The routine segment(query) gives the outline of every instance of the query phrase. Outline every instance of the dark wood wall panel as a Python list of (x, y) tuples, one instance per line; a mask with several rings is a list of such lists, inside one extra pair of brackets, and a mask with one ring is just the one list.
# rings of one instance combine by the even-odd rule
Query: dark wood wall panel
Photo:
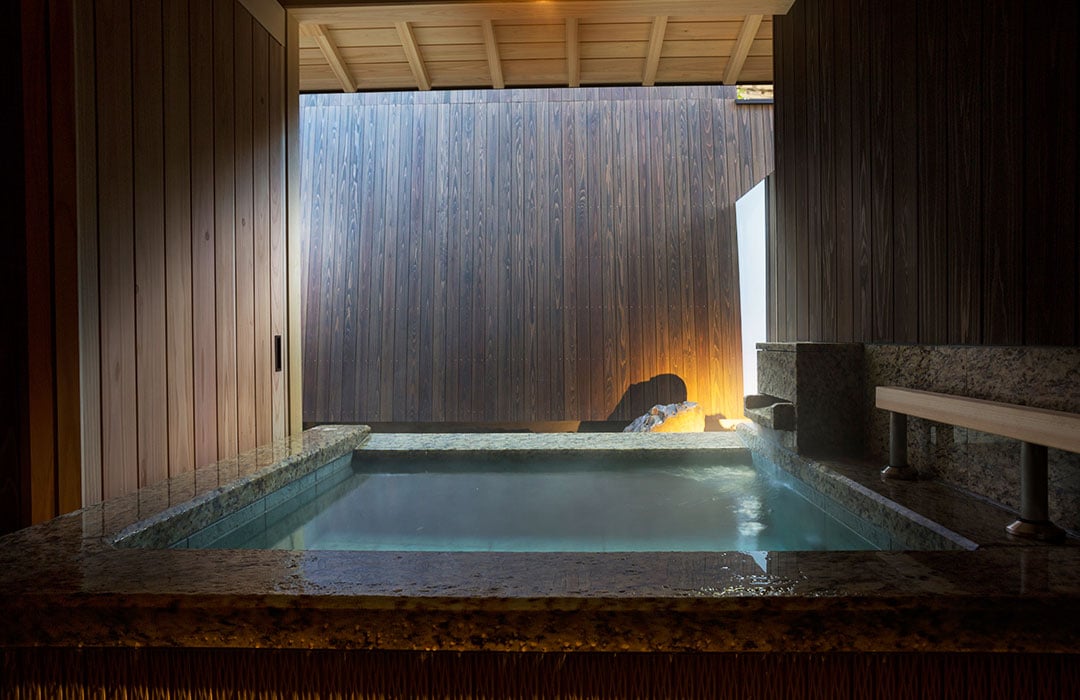
[(1025, 136), (1023, 144), (1025, 154), (1024, 209), (1026, 221), (1023, 251), (1027, 267), (1025, 281), (1027, 291), (1024, 319), (1025, 338), (1031, 343), (1070, 344), (1077, 342), (1077, 279), (1080, 275), (1077, 266), (1078, 238), (1075, 234), (1078, 225), (1077, 208), (1077, 28), (1078, 7), (1074, 3), (1057, 2), (1038, 5), (1024, 4), (1025, 37), (1032, 37), (1024, 42), (1024, 110)]
[(188, 8), (184, 0), (164, 0), (163, 5), (163, 25), (169, 29), (163, 32), (164, 108), (164, 163), (166, 271), (166, 333), (166, 378), (170, 399), (167, 403), (168, 464), (171, 474), (195, 463), (194, 360), (192, 297), (192, 257), (190, 131), (190, 91), (184, 88), (189, 85)]
[(1077, 6), (1065, 0), (1034, 4), (1011, 0), (939, 2), (928, 0), (799, 0), (774, 26), (777, 136), (776, 225), (770, 234), (770, 339), (785, 340), (995, 344), (1073, 344), (1080, 341), (1077, 190)]
[[(982, 203), (985, 226), (983, 268), (986, 292), (983, 308), (983, 341), (992, 344), (1008, 342), (1012, 338), (1022, 337), (1022, 306), (1013, 302), (1024, 294), (1023, 270), (1013, 262), (1022, 259), (1022, 232), (1024, 227), (1023, 194), (1024, 173), (1014, 165), (1023, 161), (1022, 136), (1024, 101), (1015, 98), (1024, 92), (1023, 73), (1023, 34), (1016, 32), (987, 32), (983, 42), (983, 78), (986, 95), (982, 149), (984, 154), (999, 154), (984, 160)], [(986, 21), (989, 26), (1023, 27), (1023, 4), (1010, 0), (993, 0), (985, 5)]]
[(130, 34), (109, 31), (114, 26), (129, 26), (131, 22), (130, 3), (119, 0), (102, 0), (96, 4), (96, 36), (109, 36), (112, 40), (98, 42), (96, 73), (107, 78), (99, 81), (97, 93), (98, 199), (110, 205), (99, 207), (98, 242), (100, 258), (99, 279), (102, 329), (107, 329), (101, 336), (101, 384), (103, 495), (106, 499), (133, 490), (138, 487), (137, 446), (131, 428), (135, 424), (136, 398), (136, 349), (133, 214), (132, 88), (131, 75), (132, 58)]
[(98, 275), (83, 273), (83, 301), (99, 299), (99, 336), (83, 338), (84, 348), (93, 344), (81, 371), (94, 375), (101, 396), (84, 395), (84, 411), (100, 405), (100, 441), (86, 441), (85, 468), (100, 473), (87, 475), (86, 503), (118, 495), (235, 454), (284, 433), (283, 383), (279, 377), (275, 401), (273, 335), (281, 332), (284, 303), (282, 221), (284, 122), (282, 49), (236, 0), (96, 0), (76, 31), (78, 41), (89, 44), (97, 63), (81, 67), (83, 79), (93, 86), (94, 103), (81, 105), (80, 117), (96, 125), (94, 144), (80, 146), (79, 157), (87, 168), (79, 187), (97, 195), (78, 234), (98, 250)]
[[(917, 106), (918, 139), (915, 152), (920, 186), (918, 202), (919, 299), (918, 316), (918, 340), (923, 343), (940, 344), (948, 342), (948, 305), (944, 303), (947, 291), (947, 176), (950, 159), (946, 129), (948, 100), (918, 99)], [(947, 94), (950, 87), (946, 73), (948, 36), (939, 29), (946, 24), (947, 3), (921, 3), (917, 10), (917, 32), (919, 39), (916, 54), (919, 90), (936, 94)]]
[(138, 423), (138, 484), (154, 483), (168, 477), (168, 443), (166, 354), (160, 351), (166, 344), (164, 156), (162, 9), (151, 3), (134, 3), (132, 7), (133, 35), (133, 92), (146, 98), (134, 101), (134, 181), (141, 184), (135, 190), (134, 224), (135, 258), (135, 325), (143, 339), (136, 346), (137, 405), (140, 411)]
[[(0, 107), (0, 127), (10, 134), (19, 134), (22, 138), (8, 138), (0, 142), (0, 157), (9, 165), (0, 176), (0, 200), (8, 216), (10, 251), (0, 259), (0, 290), (6, 301), (0, 308), (0, 322), (8, 331), (0, 336), (0, 361), (6, 366), (25, 370), (4, 372), (0, 377), (0, 395), (8, 398), (0, 404), (0, 534), (12, 531), (31, 519), (31, 505), (29, 497), (29, 451), (26, 444), (28, 397), (28, 323), (27, 254), (32, 240), (28, 225), (25, 157), (29, 132), (24, 109), (34, 109), (35, 105), (27, 104), (22, 89), (24, 67), (31, 57), (25, 56), (23, 44), (26, 37), (37, 40), (25, 25), (21, 3), (0, 4), (0, 21), (7, 30), (4, 43), (0, 43), (0, 77), (8, 87), (9, 96)], [(45, 16), (38, 23), (37, 35), (44, 34)], [(46, 43), (39, 40), (31, 46), (45, 47)], [(46, 63), (46, 54), (39, 58), (42, 68)], [(39, 103), (36, 109), (47, 112), (47, 107)], [(52, 464), (48, 471), (55, 473)]]
[[(245, 412), (255, 417), (255, 380), (269, 398), (263, 436), (284, 435), (285, 376), (243, 378), (245, 371), (272, 373), (272, 336), (244, 354), (243, 331), (257, 320), (237, 314), (241, 298), (251, 305), (259, 278), (267, 337), (284, 327), (284, 65), (282, 48), (237, 0), (24, 0), (4, 5), (3, 77), (11, 98), (0, 111), (0, 122), (12, 136), (3, 152), (12, 167), (3, 189), (14, 236), (11, 253), (0, 267), (7, 307), (0, 356), (11, 369), (3, 393), (9, 412), (0, 436), (0, 534), (154, 483), (254, 446), (255, 430), (243, 430)], [(253, 270), (254, 260), (240, 245), (252, 232), (254, 209), (264, 212), (265, 270)], [(267, 166), (256, 172), (251, 154), (259, 154)], [(258, 350), (263, 354), (261, 370), (250, 360)], [(263, 125), (252, 140), (252, 121)]]
[(302, 103), (304, 252), (304, 421), (496, 422), (628, 419), (679, 394), (665, 375), (676, 375), (708, 414), (741, 415), (741, 371), (735, 200), (772, 170), (772, 118), (770, 105), (735, 105), (733, 88), (604, 89), (306, 96)]
[(4, 399), (4, 427), (0, 432), (0, 533), (49, 518), (60, 510), (78, 506), (81, 483), (78, 460), (79, 447), (78, 310), (75, 170), (74, 155), (75, 112), (73, 90), (63, 90), (74, 83), (73, 8), (72, 3), (58, 0), (52, 3), (16, 2), (4, 6), (5, 40), (3, 77), (8, 90), (0, 121), (10, 137), (2, 150), (7, 166), (3, 182), (5, 211), (9, 221), (9, 246), (0, 274), (5, 303), (3, 318), (5, 337), (0, 344), (0, 357), (9, 369), (0, 392)]

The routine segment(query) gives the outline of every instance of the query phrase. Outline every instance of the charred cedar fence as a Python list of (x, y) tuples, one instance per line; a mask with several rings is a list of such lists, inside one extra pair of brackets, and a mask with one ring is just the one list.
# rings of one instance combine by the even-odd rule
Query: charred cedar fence
[(708, 414), (741, 415), (740, 314), (734, 201), (772, 170), (772, 105), (736, 105), (734, 87), (667, 87), (482, 91), (305, 96), (302, 101), (304, 262), (304, 421), (453, 421), (484, 422), (629, 419), (655, 403), (682, 397), (700, 402)]

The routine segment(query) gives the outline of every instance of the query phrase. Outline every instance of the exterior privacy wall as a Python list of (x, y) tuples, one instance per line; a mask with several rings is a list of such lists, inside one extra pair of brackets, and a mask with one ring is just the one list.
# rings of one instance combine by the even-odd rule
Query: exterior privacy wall
[(770, 243), (770, 341), (1073, 345), (1080, 341), (1077, 98), (1077, 39), (1080, 8), (1070, 0), (1030, 3), (1013, 0), (937, 2), (930, 0), (797, 0), (788, 15), (776, 18), (774, 37), (776, 105), (776, 223)]
[(657, 403), (687, 399), (701, 403), (708, 415), (741, 416), (742, 390), (735, 201), (772, 170), (772, 105), (736, 105), (734, 87), (513, 90), (306, 96), (302, 98), (304, 263), (304, 421), (513, 422), (631, 419)]

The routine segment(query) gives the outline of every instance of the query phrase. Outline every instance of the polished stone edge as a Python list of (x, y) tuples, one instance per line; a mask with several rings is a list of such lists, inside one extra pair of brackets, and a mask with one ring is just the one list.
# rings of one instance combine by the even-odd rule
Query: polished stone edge
[(126, 632), (164, 628), (170, 636), (168, 646), (186, 647), (440, 651), (485, 651), (798, 652), (891, 652), (962, 651), (1075, 653), (1080, 608), (1055, 601), (1012, 598), (1006, 624), (994, 618), (993, 601), (982, 599), (973, 604), (895, 596), (878, 599), (874, 605), (854, 605), (843, 599), (818, 598), (783, 607), (776, 598), (696, 599), (691, 607), (673, 606), (666, 599), (642, 600), (636, 609), (608, 609), (590, 605), (575, 609), (511, 608), (489, 605), (444, 608), (432, 605), (417, 609), (377, 606), (360, 609), (352, 607), (280, 606), (272, 611), (261, 605), (185, 606), (181, 604), (129, 608), (121, 617), (107, 608), (81, 609), (75, 617), (65, 608), (24, 608), (11, 611), (7, 622), (19, 629), (41, 625), (49, 636), (44, 640), (21, 640), (0, 646), (62, 646), (64, 640), (79, 639), (84, 647), (143, 646), (148, 640), (115, 635), (119, 625)]
[(973, 550), (979, 547), (977, 543), (876, 492), (829, 468), (828, 464), (798, 454), (768, 438), (758, 426), (751, 424), (741, 424), (736, 431), (751, 450), (863, 519), (889, 532), (894, 541), (891, 547), (897, 549), (960, 550)]
[(795, 431), (797, 424), (797, 415), (795, 407), (791, 402), (769, 395), (750, 395), (745, 398), (744, 405), (744, 413), (752, 421), (767, 428), (784, 431)]
[(853, 552), (558, 554), (133, 550), (87, 548), (75, 518), (63, 518), (10, 535), (0, 553), (0, 646), (179, 646), (434, 650), (781, 651), (1007, 651), (1072, 652), (1080, 644), (1080, 551), (1069, 547), (990, 547), (971, 552)]
[(862, 347), (863, 343), (827, 343), (807, 341), (796, 341), (792, 342), (760, 342), (756, 343), (756, 349), (777, 352), (835, 352), (839, 349), (853, 349)]
[(564, 451), (580, 453), (613, 452), (656, 451), (694, 449), (714, 451), (746, 451), (745, 446), (733, 432), (699, 432), (695, 433), (431, 433), (408, 434), (404, 433), (373, 433), (363, 449), (372, 451), (449, 452), (455, 451), (468, 452), (508, 451), (519, 452)]
[[(326, 436), (328, 440), (316, 442), (311, 448), (287, 456), (250, 474), (238, 478), (224, 485), (198, 495), (192, 499), (166, 508), (155, 514), (130, 524), (111, 536), (106, 533), (106, 541), (115, 547), (154, 548), (168, 547), (205, 528), (213, 522), (232, 515), (258, 502), (272, 492), (317, 470), (324, 465), (363, 446), (370, 436), (370, 430), (366, 425), (351, 426), (319, 426), (304, 433)], [(240, 460), (255, 454), (254, 450), (239, 456)], [(280, 442), (283, 446), (289, 439), (285, 438)]]
[[(354, 474), (352, 466), (355, 452), (348, 452), (278, 488), (234, 512), (225, 516), (173, 543), (170, 547), (194, 549), (219, 548), (222, 540), (233, 536), (236, 531), (247, 528), (260, 532), (277, 520), (295, 518), (299, 512), (294, 499), (300, 492), (312, 489), (325, 494), (327, 490), (337, 489)], [(309, 512), (298, 521), (303, 522), (312, 516)]]

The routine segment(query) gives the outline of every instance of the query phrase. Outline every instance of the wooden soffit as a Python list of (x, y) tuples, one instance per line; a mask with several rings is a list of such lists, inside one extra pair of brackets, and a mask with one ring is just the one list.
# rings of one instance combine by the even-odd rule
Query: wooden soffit
[(785, 14), (794, 0), (463, 0), (444, 2), (336, 2), (332, 0), (293, 0), (282, 3), (300, 25), (300, 87), (301, 91), (386, 90), (612, 85), (772, 83), (772, 15)]

